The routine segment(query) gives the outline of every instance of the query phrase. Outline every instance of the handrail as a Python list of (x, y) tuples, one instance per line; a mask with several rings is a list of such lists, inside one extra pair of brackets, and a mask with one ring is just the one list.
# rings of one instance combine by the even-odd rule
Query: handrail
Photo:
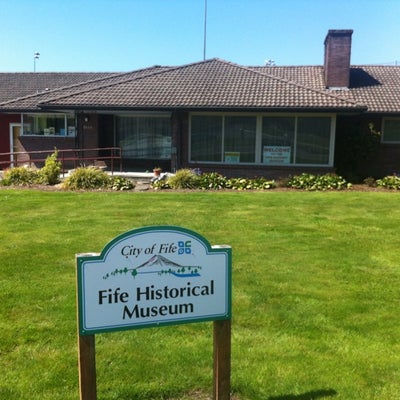
[(114, 174), (115, 161), (118, 161), (121, 173), (122, 171), (122, 149), (119, 147), (104, 147), (102, 148), (72, 149), (38, 150), (36, 151), (16, 152), (0, 153), (0, 170), (13, 166), (15, 167), (25, 165), (32, 167), (32, 164), (45, 162), (47, 157), (57, 151), (58, 155), (58, 159), (61, 163), (62, 170), (63, 174), (67, 169), (66, 167), (67, 163), (72, 164), (76, 168), (77, 166), (94, 165), (99, 162), (109, 162), (111, 173)]

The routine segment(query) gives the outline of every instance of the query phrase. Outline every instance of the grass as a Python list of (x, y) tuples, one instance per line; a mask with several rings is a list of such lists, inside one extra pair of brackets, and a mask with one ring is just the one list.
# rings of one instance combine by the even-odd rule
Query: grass
[[(400, 391), (400, 327), (398, 316), (398, 300), (400, 292), (399, 207), (400, 194), (379, 192), (310, 193), (298, 192), (236, 193), (101, 193), (47, 192), (7, 189), (0, 192), (0, 399), (66, 400), (79, 398), (78, 384), (75, 291), (75, 253), (99, 252), (109, 240), (130, 229), (148, 225), (179, 225), (196, 231), (214, 244), (230, 244), (233, 251), (232, 390), (238, 400), (300, 400), (323, 399), (348, 400), (397, 399)], [(99, 400), (186, 399), (206, 399), (212, 391), (212, 323), (201, 323), (96, 335), (96, 347)]]

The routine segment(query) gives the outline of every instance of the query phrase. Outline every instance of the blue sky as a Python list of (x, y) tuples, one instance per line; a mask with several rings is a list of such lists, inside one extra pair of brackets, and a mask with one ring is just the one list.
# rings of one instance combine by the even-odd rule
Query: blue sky
[(180, 65), (203, 60), (204, 46), (204, 6), (207, 1), (207, 33), (206, 58), (216, 57), (244, 65), (262, 65), (270, 58), (278, 65), (321, 65), (323, 61), (323, 43), (328, 29), (353, 29), (352, 64), (400, 64), (400, 0), (5, 0), (0, 0), (0, 72), (32, 72), (34, 68), (34, 53), (39, 51), (40, 57), (36, 62), (37, 72), (93, 71), (128, 71), (154, 65)]

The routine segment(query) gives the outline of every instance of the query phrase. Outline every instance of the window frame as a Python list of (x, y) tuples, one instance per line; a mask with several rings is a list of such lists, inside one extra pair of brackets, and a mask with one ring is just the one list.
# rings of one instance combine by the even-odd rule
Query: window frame
[[(21, 113), (21, 136), (30, 137), (76, 137), (77, 133), (76, 126), (76, 117), (74, 113), (45, 113)], [(38, 118), (64, 118), (64, 135), (56, 132), (52, 133), (26, 133), (26, 128), (32, 124), (26, 121), (28, 117), (33, 119)], [(72, 118), (74, 122), (72, 126), (68, 124), (68, 120), (71, 120)], [(69, 128), (73, 126), (73, 134), (69, 134)]]
[[(124, 112), (120, 113), (114, 114), (114, 145), (122, 148), (122, 154), (124, 154), (124, 147), (120, 145), (121, 139), (117, 130), (117, 118), (136, 118), (137, 129), (139, 126), (139, 119), (142, 118), (169, 119), (171, 119), (171, 113), (167, 112), (163, 113), (164, 112)], [(143, 160), (154, 159), (159, 159), (165, 161), (170, 161), (172, 157), (173, 151), (173, 146), (172, 139), (173, 135), (171, 123), (169, 123), (169, 127), (170, 141), (171, 145), (169, 151), (169, 156), (160, 158), (156, 157), (139, 157), (125, 156), (126, 159), (139, 159)]]
[[(189, 115), (188, 150), (188, 155), (189, 163), (211, 165), (211, 164), (226, 165), (252, 165), (278, 167), (294, 167), (298, 166), (311, 167), (334, 167), (334, 162), (336, 127), (336, 113), (261, 113), (241, 112), (237, 113), (231, 112), (191, 112)], [(328, 164), (309, 164), (291, 163), (287, 164), (277, 163), (264, 163), (262, 159), (262, 119), (265, 117), (290, 117), (295, 118), (294, 145), (294, 150), (293, 159), (296, 160), (297, 142), (297, 136), (298, 118), (302, 118), (306, 117), (313, 118), (323, 117), (330, 118), (329, 149), (328, 160)], [(221, 161), (201, 161), (193, 160), (191, 152), (192, 140), (192, 116), (202, 116), (220, 116), (222, 119), (222, 137), (221, 160), (224, 160), (225, 118), (227, 116), (251, 116), (256, 118), (255, 156), (255, 162), (240, 162), (236, 163)]]
[(400, 117), (384, 117), (382, 121), (382, 128), (381, 143), (386, 144), (400, 144), (400, 128), (399, 131), (399, 140), (385, 140), (385, 132), (386, 122), (389, 121), (398, 121), (398, 122), (400, 126)]

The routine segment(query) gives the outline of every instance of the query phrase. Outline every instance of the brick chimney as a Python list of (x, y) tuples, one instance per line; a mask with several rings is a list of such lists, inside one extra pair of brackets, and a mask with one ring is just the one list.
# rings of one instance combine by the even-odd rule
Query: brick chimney
[(324, 66), (324, 70), (325, 84), (327, 88), (336, 89), (344, 89), (349, 87), (350, 79), (350, 67), (351, 45), (351, 41), (353, 30), (329, 30), (324, 43), (325, 47)]

